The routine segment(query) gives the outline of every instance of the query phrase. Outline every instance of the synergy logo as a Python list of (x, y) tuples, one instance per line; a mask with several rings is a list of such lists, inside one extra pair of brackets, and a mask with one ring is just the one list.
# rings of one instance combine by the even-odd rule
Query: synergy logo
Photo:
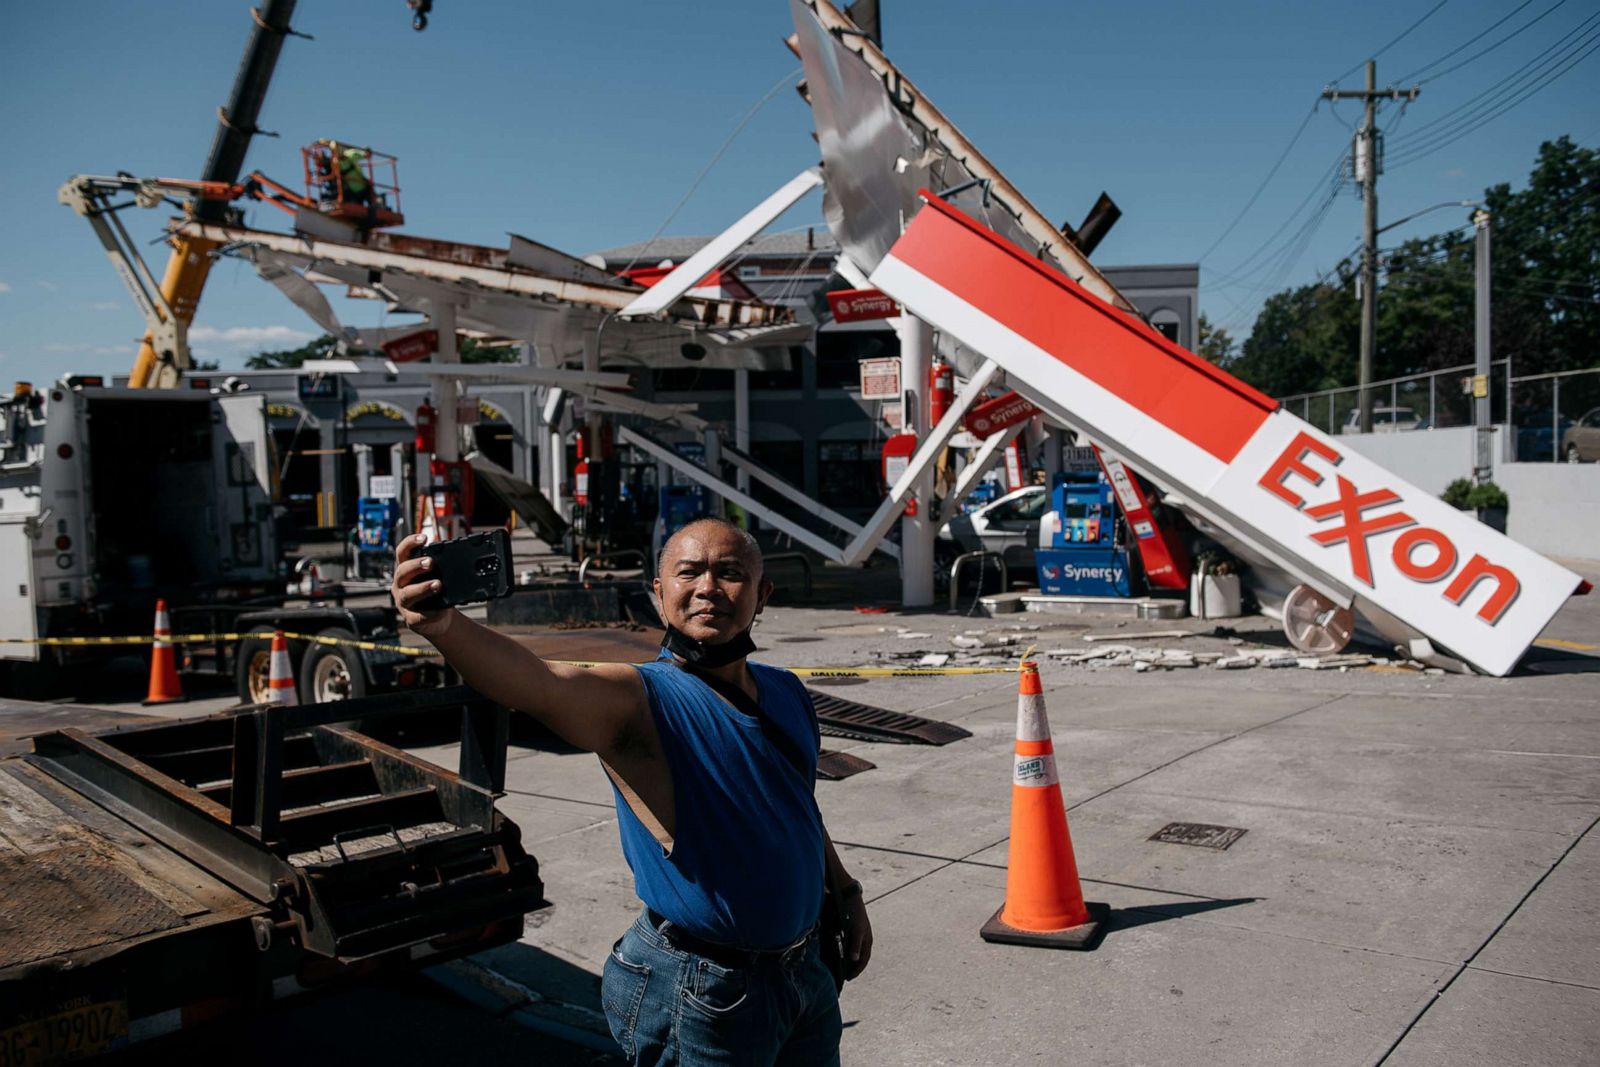
[[(1413, 582), (1426, 585), (1449, 579), (1441, 595), (1453, 605), (1461, 605), (1480, 582), (1494, 582), (1493, 590), (1476, 613), (1482, 621), (1495, 626), (1517, 598), (1522, 586), (1515, 573), (1476, 552), (1458, 568), (1462, 552), (1444, 531), (1421, 525), (1404, 507), (1405, 499), (1384, 485), (1364, 489), (1334, 470), (1345, 458), (1331, 446), (1301, 430), (1268, 467), (1257, 483), (1267, 492), (1312, 520), (1318, 527), (1307, 536), (1321, 546), (1346, 545), (1349, 569), (1357, 581), (1377, 589), (1372, 556), (1374, 538), (1402, 531), (1387, 548), (1394, 571)], [(1307, 462), (1313, 455), (1326, 463), (1334, 477), (1334, 494), (1316, 503), (1310, 503), (1290, 485), (1293, 478), (1313, 487), (1322, 486), (1327, 477)]]
[[(1063, 578), (1069, 581), (1095, 580), (1115, 584), (1121, 583), (1124, 573), (1123, 568), (1111, 566), (1087, 567), (1067, 563), (1060, 566), (1060, 573)], [(1051, 568), (1047, 568), (1046, 577), (1054, 578), (1056, 576), (1049, 573)]]

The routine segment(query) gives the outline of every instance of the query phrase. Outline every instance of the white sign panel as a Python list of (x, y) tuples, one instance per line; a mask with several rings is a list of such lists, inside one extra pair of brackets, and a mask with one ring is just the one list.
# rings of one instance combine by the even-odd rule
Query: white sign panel
[(900, 362), (898, 358), (881, 358), (860, 361), (861, 400), (901, 400), (900, 374)]

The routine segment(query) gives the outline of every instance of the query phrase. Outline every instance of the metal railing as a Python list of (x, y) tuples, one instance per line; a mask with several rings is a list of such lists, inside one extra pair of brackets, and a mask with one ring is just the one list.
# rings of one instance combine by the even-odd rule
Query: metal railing
[[(1476, 369), (1471, 363), (1423, 373), (1375, 381), (1368, 386), (1373, 398), (1373, 425), (1376, 432), (1404, 431), (1473, 425), (1473, 400), (1470, 383)], [(1280, 404), (1309, 423), (1330, 434), (1357, 432), (1360, 401), (1360, 387), (1350, 386), (1279, 397)], [(1511, 359), (1493, 360), (1490, 370), (1490, 396), (1497, 410), (1491, 421), (1503, 421), (1504, 402)]]
[[(949, 580), (949, 611), (956, 612), (959, 595), (959, 580), (962, 569), (970, 562), (978, 560), (986, 564), (987, 559), (992, 558), (997, 562), (1001, 579), (1000, 592), (1004, 593), (1010, 589), (1008, 569), (1002, 554), (998, 552), (979, 550), (965, 553), (957, 557), (951, 564)], [(983, 576), (984, 570), (980, 570), (977, 597), (982, 598)]]
[(590, 567), (598, 565), (598, 561), (606, 561), (613, 564), (628, 559), (638, 559), (641, 569), (644, 573), (645, 577), (649, 577), (649, 565), (648, 556), (643, 551), (626, 549), (586, 556), (579, 565), (577, 579), (580, 583), (585, 581)]
[[(1489, 393), (1491, 423), (1513, 427), (1502, 454), (1507, 461), (1525, 462), (1595, 459), (1592, 447), (1579, 443), (1588, 437), (1570, 432), (1589, 416), (1600, 437), (1600, 367), (1531, 375), (1515, 376), (1515, 359), (1510, 357), (1491, 362)], [(1375, 432), (1404, 432), (1473, 425), (1472, 379), (1476, 368), (1470, 364), (1372, 382)], [(1355, 433), (1359, 407), (1359, 388), (1351, 386), (1279, 397), (1283, 407), (1330, 434)]]
[(1515, 431), (1507, 445), (1507, 459), (1518, 462), (1593, 461), (1600, 459), (1600, 367), (1510, 378), (1508, 402)]

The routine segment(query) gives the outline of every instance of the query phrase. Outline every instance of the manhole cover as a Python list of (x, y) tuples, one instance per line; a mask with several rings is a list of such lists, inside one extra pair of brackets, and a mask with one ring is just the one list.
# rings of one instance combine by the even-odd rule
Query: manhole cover
[(1147, 840), (1193, 846), (1225, 851), (1248, 831), (1244, 828), (1237, 828), (1206, 824), (1175, 822), (1163, 827)]

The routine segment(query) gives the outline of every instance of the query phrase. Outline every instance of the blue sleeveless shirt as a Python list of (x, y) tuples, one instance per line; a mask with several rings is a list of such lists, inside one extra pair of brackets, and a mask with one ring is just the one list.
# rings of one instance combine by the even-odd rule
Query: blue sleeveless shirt
[(823, 825), (813, 792), (820, 735), (810, 697), (793, 673), (755, 663), (748, 664), (757, 684), (761, 711), (807, 760), (804, 780), (786, 754), (766, 739), (759, 721), (733, 708), (700, 679), (683, 670), (664, 652), (656, 662), (638, 666), (673, 784), (676, 816), (673, 850), (667, 854), (614, 787), (623, 853), (634, 875), (636, 893), (649, 908), (692, 935), (712, 942), (754, 949), (781, 947), (799, 939), (814, 924), (820, 911), (824, 869)]

